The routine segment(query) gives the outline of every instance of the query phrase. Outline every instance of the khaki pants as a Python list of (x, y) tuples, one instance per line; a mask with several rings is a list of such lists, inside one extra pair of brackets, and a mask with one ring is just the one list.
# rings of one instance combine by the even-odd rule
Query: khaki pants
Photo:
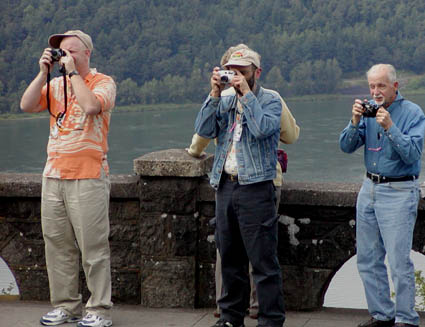
[(111, 297), (111, 279), (109, 238), (109, 205), (110, 185), (109, 178), (103, 173), (101, 179), (63, 180), (43, 177), (42, 192), (42, 228), (45, 245), (46, 264), (49, 280), (51, 304), (74, 316), (82, 316), (82, 297), (79, 291), (79, 258), (81, 253), (82, 264), (88, 287), (91, 295), (86, 305), (86, 311), (109, 318), (109, 310), (112, 306)]

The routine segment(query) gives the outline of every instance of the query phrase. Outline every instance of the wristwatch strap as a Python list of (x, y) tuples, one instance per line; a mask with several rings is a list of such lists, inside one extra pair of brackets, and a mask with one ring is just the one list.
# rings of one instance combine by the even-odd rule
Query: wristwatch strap
[(79, 75), (78, 71), (74, 70), (72, 71), (68, 74), (69, 78), (70, 78), (75, 75)]

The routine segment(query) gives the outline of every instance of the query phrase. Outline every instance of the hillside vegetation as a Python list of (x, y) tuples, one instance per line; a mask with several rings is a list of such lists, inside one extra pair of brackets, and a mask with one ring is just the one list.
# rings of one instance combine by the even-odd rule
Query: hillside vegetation
[[(382, 62), (391, 63), (401, 70), (421, 75), (425, 69), (425, 2), (421, 0), (326, 0), (115, 0), (3, 0), (0, 5), (0, 113), (19, 112), (19, 100), (24, 90), (39, 70), (38, 61), (50, 34), (64, 32), (71, 29), (81, 29), (92, 36), (95, 48), (92, 57), (92, 66), (116, 79), (118, 90), (117, 105), (201, 102), (209, 88), (208, 77), (213, 67), (218, 65), (222, 54), (230, 46), (244, 42), (262, 55), (263, 72), (261, 79), (263, 85), (276, 89), (285, 96), (337, 93), (342, 84), (342, 78), (349, 76), (362, 76), (371, 64)], [(416, 78), (411, 88), (424, 88), (424, 78)]]

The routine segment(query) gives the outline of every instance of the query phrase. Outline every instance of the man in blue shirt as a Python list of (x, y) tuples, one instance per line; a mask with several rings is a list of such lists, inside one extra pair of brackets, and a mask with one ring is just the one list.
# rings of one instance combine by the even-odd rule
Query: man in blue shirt
[[(414, 327), (419, 325), (419, 318), (415, 308), (415, 288), (414, 267), (410, 257), (414, 227), (416, 219), (419, 196), (419, 186), (418, 182), (425, 129), (425, 117), (421, 108), (417, 105), (403, 98), (399, 92), (395, 69), (392, 65), (380, 64), (371, 67), (367, 74), (368, 83), (372, 99), (369, 103), (356, 99), (352, 108), (352, 119), (340, 135), (340, 146), (343, 152), (351, 153), (363, 145), (367, 173), (357, 199), (356, 213), (357, 265), (364, 287), (371, 319), (358, 325), (360, 327), (397, 326)], [(384, 260), (387, 255), (395, 290), (396, 299), (395, 304), (391, 301), (387, 271)], [(376, 108), (367, 111), (369, 105)]]
[(235, 73), (227, 85), (235, 88), (236, 94), (223, 95), (221, 92), (225, 86), (221, 78), (218, 67), (214, 68), (210, 82), (211, 91), (200, 111), (195, 122), (196, 133), (205, 138), (218, 138), (210, 181), (211, 185), (217, 190), (216, 199), (216, 243), (222, 259), (223, 294), (218, 302), (221, 315), (214, 327), (243, 327), (244, 318), (249, 302), (249, 289), (248, 260), (252, 265), (252, 275), (256, 286), (259, 305), (258, 318), (258, 327), (281, 327), (285, 319), (281, 271), (277, 256), (277, 229), (276, 198), (273, 180), (276, 175), (277, 151), (280, 132), (280, 119), (282, 108), (279, 93), (261, 88), (256, 81), (261, 76), (260, 56), (251, 49), (241, 49), (234, 52), (224, 66)]

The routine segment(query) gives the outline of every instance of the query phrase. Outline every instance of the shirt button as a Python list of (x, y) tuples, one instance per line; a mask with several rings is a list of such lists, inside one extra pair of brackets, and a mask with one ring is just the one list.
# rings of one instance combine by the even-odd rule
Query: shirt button
[(376, 163), (373, 163), (373, 166), (376, 166)]

